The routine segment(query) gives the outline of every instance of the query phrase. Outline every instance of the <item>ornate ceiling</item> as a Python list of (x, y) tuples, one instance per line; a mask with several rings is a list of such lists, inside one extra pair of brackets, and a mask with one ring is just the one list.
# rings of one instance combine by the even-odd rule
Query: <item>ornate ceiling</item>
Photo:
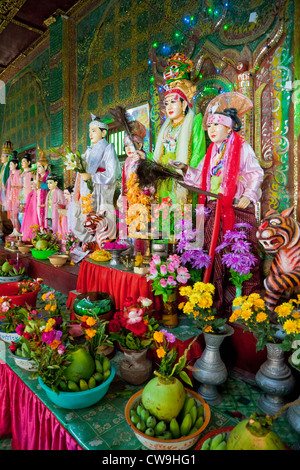
[(78, 3), (79, 0), (0, 0), (0, 74), (13, 64), (20, 55), (26, 56), (35, 45), (41, 41), (47, 33), (47, 28), (51, 21), (51, 16), (58, 13), (63, 14), (67, 14), (72, 7)]

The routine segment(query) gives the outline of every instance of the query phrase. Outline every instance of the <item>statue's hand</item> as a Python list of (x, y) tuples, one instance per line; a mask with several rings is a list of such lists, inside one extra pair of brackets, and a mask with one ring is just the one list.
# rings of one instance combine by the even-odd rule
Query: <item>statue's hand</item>
[(91, 174), (87, 173), (81, 173), (81, 176), (84, 181), (88, 181), (91, 177)]
[(236, 206), (236, 207), (244, 209), (248, 207), (250, 203), (251, 202), (249, 198), (245, 196), (242, 196), (237, 205)]
[(167, 165), (172, 167), (173, 168), (183, 170), (181, 171), (185, 174), (187, 172), (188, 166), (187, 164), (170, 159)]

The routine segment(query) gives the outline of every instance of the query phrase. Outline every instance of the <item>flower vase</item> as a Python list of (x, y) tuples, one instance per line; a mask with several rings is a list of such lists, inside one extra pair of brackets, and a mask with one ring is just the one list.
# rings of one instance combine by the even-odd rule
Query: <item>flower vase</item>
[[(300, 438), (300, 396), (295, 401), (299, 403), (293, 405), (288, 408), (286, 416), (287, 420), (291, 427), (299, 436)], [(292, 450), (300, 450), (300, 439), (292, 446)], [(291, 364), (299, 373), (300, 371), (300, 370)]]
[(267, 343), (266, 347), (267, 349), (267, 359), (261, 366), (255, 377), (257, 385), (261, 388), (264, 394), (259, 397), (258, 404), (259, 408), (264, 412), (271, 415), (276, 414), (287, 402), (285, 398), (294, 390), (295, 380), (288, 365), (285, 363), (284, 352), (277, 344), (271, 343)]
[(222, 399), (218, 391), (217, 386), (223, 384), (226, 380), (228, 375), (226, 367), (221, 358), (220, 351), (220, 347), (225, 338), (232, 335), (234, 333), (234, 329), (230, 325), (225, 325), (225, 332), (222, 334), (211, 334), (203, 332), (205, 343), (205, 349), (200, 358), (198, 358), (194, 364), (193, 376), (200, 384), (198, 392), (205, 400), (210, 405), (215, 406), (221, 403)]
[(134, 385), (139, 385), (143, 383), (148, 380), (152, 373), (152, 363), (147, 357), (147, 349), (139, 350), (135, 350), (123, 349), (124, 357), (120, 365), (120, 373), (122, 378), (127, 382)]
[(169, 294), (167, 299), (163, 306), (162, 323), (166, 328), (174, 328), (178, 326), (178, 320), (177, 299), (177, 292), (176, 290)]

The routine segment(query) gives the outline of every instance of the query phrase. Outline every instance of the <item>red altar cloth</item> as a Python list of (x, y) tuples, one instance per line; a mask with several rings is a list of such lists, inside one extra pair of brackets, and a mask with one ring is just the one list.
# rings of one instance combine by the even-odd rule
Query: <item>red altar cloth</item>
[(12, 448), (15, 450), (83, 450), (76, 441), (60, 423), (52, 413), (13, 371), (6, 363), (0, 361), (0, 438), (6, 436), (12, 436)]
[(106, 266), (103, 266), (83, 260), (81, 263), (77, 282), (76, 291), (80, 293), (93, 292), (104, 292), (110, 294), (114, 300), (116, 310), (122, 310), (125, 298), (128, 297), (132, 297), (135, 304), (139, 296), (151, 299), (153, 302), (153, 308), (156, 312), (160, 312), (162, 308), (161, 299), (159, 296), (155, 296), (151, 289), (151, 283), (147, 280), (145, 276), (130, 272), (123, 271)]

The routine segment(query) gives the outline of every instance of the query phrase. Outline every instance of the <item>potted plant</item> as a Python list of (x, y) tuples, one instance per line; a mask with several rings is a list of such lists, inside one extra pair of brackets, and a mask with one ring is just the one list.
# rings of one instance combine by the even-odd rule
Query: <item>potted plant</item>
[(47, 228), (43, 228), (38, 225), (33, 225), (32, 229), (34, 236), (32, 242), (34, 247), (31, 251), (34, 258), (40, 259), (46, 259), (50, 256), (59, 251), (60, 247), (60, 240), (58, 234), (54, 234), (51, 229)]
[(201, 384), (198, 390), (199, 394), (204, 397), (207, 402), (211, 404), (218, 404), (222, 401), (217, 389), (217, 386), (225, 382), (227, 378), (227, 369), (220, 356), (220, 346), (226, 337), (233, 334), (234, 330), (231, 326), (227, 324), (227, 319), (216, 316), (216, 310), (212, 307), (215, 288), (212, 284), (199, 281), (192, 286), (180, 287), (180, 295), (187, 297), (187, 302), (183, 302), (178, 306), (186, 315), (192, 315), (199, 329), (203, 334), (205, 345), (205, 349), (201, 357), (195, 361), (193, 375)]
[(28, 310), (24, 307), (20, 306), (14, 306), (10, 298), (6, 297), (0, 297), (0, 338), (5, 342), (10, 343), (13, 341), (17, 342), (21, 338), (17, 332), (16, 334), (16, 329), (18, 325), (23, 323), (26, 318), (28, 314)]
[(42, 333), (46, 326), (47, 320), (41, 315), (40, 310), (32, 309), (27, 304), (27, 317), (24, 317), (23, 322), (17, 325), (16, 332), (19, 336), (19, 342), (14, 342), (8, 347), (16, 363), (20, 368), (31, 371), (36, 371), (37, 369), (36, 363), (40, 355), (40, 346)]
[(250, 224), (242, 222), (235, 224), (232, 231), (228, 230), (224, 235), (222, 243), (216, 248), (216, 252), (223, 250), (225, 250), (221, 258), (223, 263), (229, 270), (231, 275), (230, 280), (236, 288), (236, 296), (240, 296), (242, 293), (242, 287), (243, 283), (252, 277), (251, 271), (257, 260), (251, 252), (251, 243), (247, 241), (248, 236), (246, 231), (252, 228)]
[(35, 307), (38, 294), (41, 288), (40, 281), (36, 280), (25, 280), (27, 281), (10, 282), (0, 285), (0, 296), (4, 295), (5, 296), (10, 298), (13, 305), (19, 305), (24, 306), (26, 303), (32, 307)]
[(190, 448), (199, 438), (201, 433), (209, 423), (210, 415), (209, 407), (199, 395), (183, 386), (182, 380), (192, 386), (191, 381), (187, 373), (183, 370), (186, 365), (188, 351), (197, 337), (192, 341), (181, 357), (177, 359), (178, 354), (173, 344), (176, 340), (174, 335), (163, 329), (154, 333), (154, 346), (159, 362), (154, 372), (156, 376), (147, 383), (143, 390), (136, 393), (128, 402), (125, 409), (125, 415), (137, 438), (147, 447), (151, 449), (170, 450), (181, 450)]
[(266, 307), (265, 302), (256, 292), (247, 296), (241, 296), (233, 300), (234, 311), (228, 321), (239, 324), (247, 331), (253, 333), (257, 341), (256, 348), (258, 350), (267, 349), (267, 360), (262, 365), (256, 375), (256, 381), (265, 393), (259, 398), (259, 405), (264, 412), (272, 414), (276, 413), (284, 406), (285, 402), (284, 398), (290, 394), (294, 387), (294, 379), (288, 366), (285, 362), (284, 352), (291, 350), (293, 342), (300, 339), (299, 307), (295, 303), (293, 299), (288, 302), (284, 302), (275, 308), (276, 320), (271, 320), (271, 315)]
[(159, 325), (155, 318), (150, 315), (149, 308), (153, 302), (149, 299), (140, 297), (135, 305), (130, 299), (125, 306), (123, 311), (117, 311), (108, 324), (108, 329), (111, 340), (118, 343), (124, 354), (124, 358), (120, 365), (120, 375), (128, 382), (136, 385), (141, 384), (149, 378), (152, 372), (152, 363), (147, 357), (147, 353), (153, 344), (153, 333), (158, 329)]
[(150, 272), (147, 276), (147, 279), (151, 281), (152, 289), (155, 295), (162, 295), (164, 306), (162, 321), (163, 325), (170, 328), (178, 326), (177, 301), (177, 291), (180, 286), (187, 283), (190, 277), (188, 270), (185, 266), (182, 266), (181, 257), (177, 253), (169, 256), (166, 260), (162, 259), (159, 255), (153, 255), (150, 264)]
[(12, 259), (8, 260), (6, 259), (0, 266), (0, 283), (15, 282), (19, 281), (23, 278), (25, 270), (25, 268), (23, 264), (17, 259)]

